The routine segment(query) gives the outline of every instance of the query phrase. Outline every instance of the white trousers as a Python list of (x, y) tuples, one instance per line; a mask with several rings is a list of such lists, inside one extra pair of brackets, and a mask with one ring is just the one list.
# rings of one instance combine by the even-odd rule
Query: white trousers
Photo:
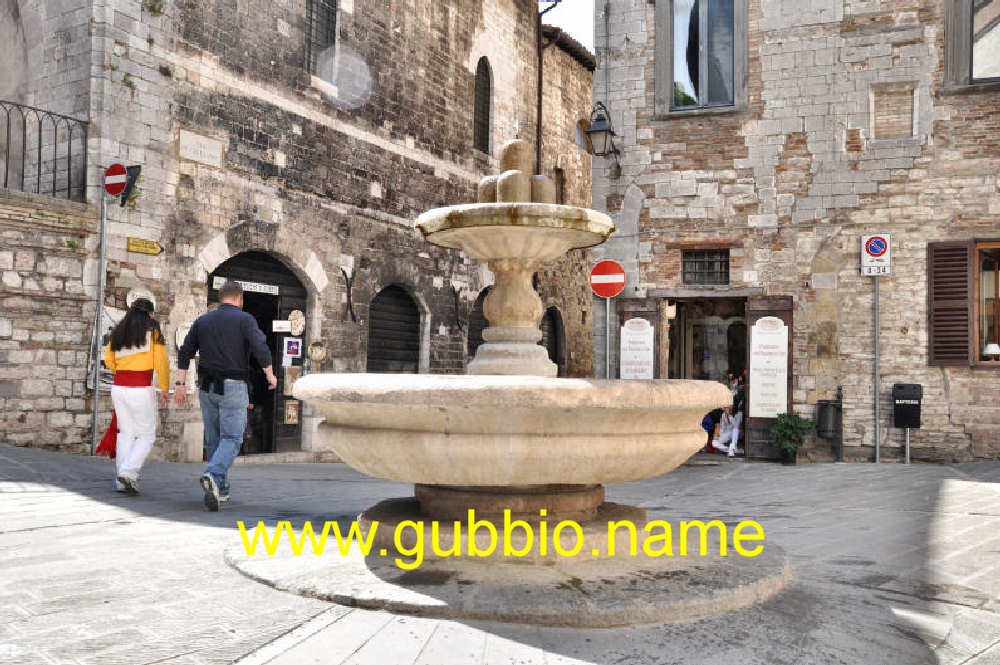
[(134, 387), (112, 385), (111, 394), (119, 430), (116, 447), (116, 476), (123, 476), (136, 480), (143, 464), (154, 444), (158, 419), (156, 393), (154, 386)]
[(742, 413), (737, 413), (734, 419), (733, 428), (730, 430), (720, 432), (719, 438), (712, 442), (713, 447), (720, 451), (735, 453), (739, 436), (739, 432), (742, 419)]

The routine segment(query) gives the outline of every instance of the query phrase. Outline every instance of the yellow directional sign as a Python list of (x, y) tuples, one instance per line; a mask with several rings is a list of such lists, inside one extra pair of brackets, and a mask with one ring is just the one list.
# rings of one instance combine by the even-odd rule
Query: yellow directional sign
[(155, 255), (159, 254), (164, 250), (158, 242), (140, 238), (127, 237), (127, 251)]

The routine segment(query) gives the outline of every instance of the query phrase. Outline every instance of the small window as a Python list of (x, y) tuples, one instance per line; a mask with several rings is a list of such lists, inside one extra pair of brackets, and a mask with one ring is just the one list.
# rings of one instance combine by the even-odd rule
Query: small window
[(976, 279), (978, 323), (976, 350), (980, 361), (992, 361), (994, 356), (984, 353), (988, 344), (1000, 344), (1000, 308), (998, 308), (998, 294), (1000, 294), (1000, 246), (996, 243), (977, 246), (978, 272)]
[(478, 62), (475, 81), (474, 116), (474, 147), (479, 150), (488, 154), (491, 154), (490, 119), (492, 88), (491, 74), (489, 64), (486, 58), (482, 57)]
[(1000, 0), (973, 0), (972, 12), (971, 57), (971, 77), (973, 82), (1000, 81)]
[(682, 251), (682, 263), (683, 283), (694, 285), (729, 285), (729, 248), (720, 250), (698, 250)]
[(310, 73), (325, 80), (332, 81), (333, 77), (334, 55), (336, 36), (337, 5), (336, 0), (306, 0), (306, 63)]

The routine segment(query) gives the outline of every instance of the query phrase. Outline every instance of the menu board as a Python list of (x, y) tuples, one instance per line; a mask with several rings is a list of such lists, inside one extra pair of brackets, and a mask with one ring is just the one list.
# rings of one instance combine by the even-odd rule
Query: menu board
[(621, 329), (620, 342), (620, 379), (654, 379), (654, 331), (652, 326), (647, 320), (640, 318), (634, 318), (625, 322)]
[(776, 418), (780, 413), (788, 412), (788, 328), (781, 319), (774, 317), (763, 317), (754, 324), (751, 332), (749, 370), (749, 416), (753, 418)]

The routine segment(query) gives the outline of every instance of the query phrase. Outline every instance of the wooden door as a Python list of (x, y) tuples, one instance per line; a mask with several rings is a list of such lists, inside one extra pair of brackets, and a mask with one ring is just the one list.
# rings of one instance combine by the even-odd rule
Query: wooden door
[[(756, 296), (748, 298), (747, 306), (747, 348), (753, 354), (753, 344), (754, 324), (761, 319), (767, 317), (774, 317), (781, 320), (788, 327), (787, 346), (787, 403), (784, 411), (790, 412), (792, 404), (792, 354), (793, 300), (791, 296)], [(746, 459), (779, 460), (780, 454), (769, 431), (776, 421), (776, 418), (751, 417), (754, 375), (750, 358), (746, 396)]]

